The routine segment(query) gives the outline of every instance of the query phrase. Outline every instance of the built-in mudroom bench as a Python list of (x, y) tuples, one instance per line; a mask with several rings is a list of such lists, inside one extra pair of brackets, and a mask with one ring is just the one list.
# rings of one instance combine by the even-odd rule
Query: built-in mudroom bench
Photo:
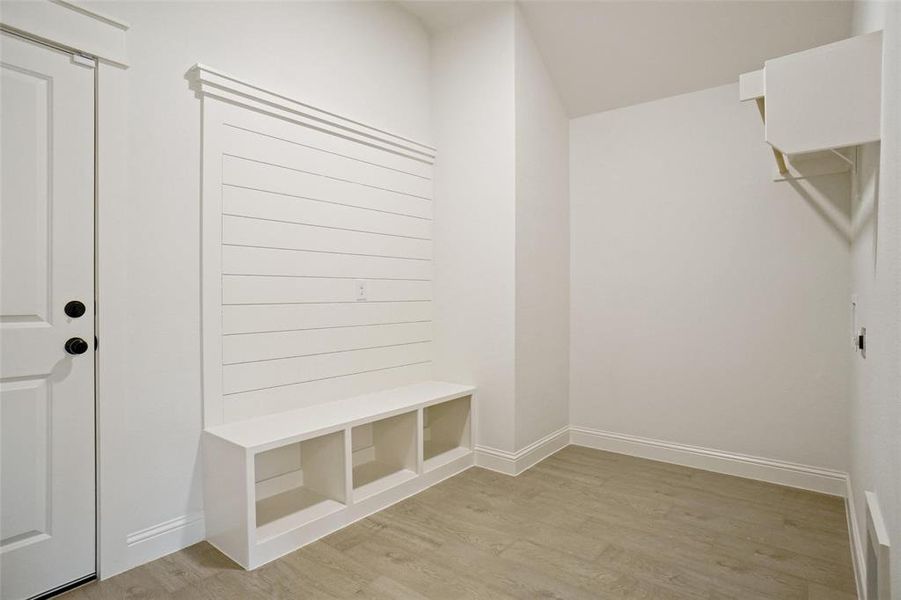
[[(205, 514), (208, 541), (245, 568), (252, 569), (473, 466), (471, 427), (473, 387), (430, 381), (329, 403), (208, 428), (203, 435)], [(277, 464), (293, 464), (296, 468), (270, 477), (270, 470)]]
[(208, 541), (245, 568), (253, 569), (473, 465), (474, 387), (434, 380), (432, 364), (432, 171), (435, 148), (317, 108), (211, 68), (197, 64), (187, 75), (202, 104), (202, 241), (203, 469), (205, 526)]

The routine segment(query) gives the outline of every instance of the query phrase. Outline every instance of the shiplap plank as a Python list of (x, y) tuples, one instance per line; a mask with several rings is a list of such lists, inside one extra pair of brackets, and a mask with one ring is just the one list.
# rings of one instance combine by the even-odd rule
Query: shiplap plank
[(338, 400), (380, 390), (390, 389), (417, 382), (430, 380), (432, 368), (431, 362), (392, 368), (375, 370), (332, 379), (309, 382), (295, 385), (270, 388), (263, 390), (233, 394), (224, 397), (225, 422), (230, 422)]
[(430, 200), (398, 193), (343, 180), (335, 179), (288, 168), (283, 165), (264, 163), (228, 155), (223, 155), (223, 184), (275, 192), (397, 214), (431, 218), (432, 204)]
[(352, 157), (332, 152), (282, 138), (234, 127), (225, 127), (223, 142), (225, 152), (264, 162), (279, 164), (326, 176), (342, 179), (347, 179), (372, 186), (425, 198), (431, 198), (431, 181), (424, 178), (384, 167)]
[(423, 240), (380, 234), (374, 234), (243, 217), (223, 216), (222, 223), (222, 244), (323, 252), (404, 258), (430, 259), (432, 250), (431, 240)]
[(425, 239), (431, 239), (432, 224), (430, 220), (369, 210), (274, 193), (229, 186), (223, 186), (223, 214), (251, 216), (269, 219), (376, 233), (381, 233)]
[(285, 250), (231, 246), (224, 246), (222, 250), (222, 274), (288, 276), (343, 277), (367, 279), (406, 279), (427, 280), (431, 278), (432, 266), (430, 261), (338, 254), (320, 253)]
[[(222, 126), (217, 151), (221, 157), (221, 311), (225, 420), (241, 419), (426, 380), (431, 376), (432, 260), (432, 165), (332, 133), (246, 111), (232, 111)], [(367, 301), (356, 301), (355, 279), (367, 280)]]
[(223, 394), (230, 394), (344, 376), (369, 370), (426, 362), (430, 360), (430, 341), (389, 347), (367, 349), (258, 362), (224, 365), (223, 370)]
[(428, 179), (432, 179), (432, 165), (428, 162), (411, 158), (377, 148), (310, 127), (298, 126), (289, 122), (282, 121), (248, 111), (244, 111), (229, 115), (225, 122), (225, 127), (238, 127), (250, 130), (260, 134), (318, 148), (322, 150), (347, 156)]
[[(322, 278), (297, 278), (254, 276), (223, 276), (223, 304), (267, 304), (280, 303), (345, 302), (356, 301), (356, 279)], [(431, 282), (420, 281), (366, 280), (367, 301), (397, 301), (432, 300)]]
[(430, 321), (432, 317), (432, 309), (431, 302), (361, 302), (326, 304), (235, 305), (224, 305), (222, 326), (224, 335), (235, 334), (368, 325)]
[(324, 353), (403, 344), (414, 342), (431, 341), (432, 327), (431, 322), (367, 326), (263, 333), (225, 336), (223, 350), (223, 363), (228, 364)]

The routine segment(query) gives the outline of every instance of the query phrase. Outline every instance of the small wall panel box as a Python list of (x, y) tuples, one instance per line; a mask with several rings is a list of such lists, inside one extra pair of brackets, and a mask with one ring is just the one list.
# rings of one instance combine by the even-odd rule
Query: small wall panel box
[(357, 397), (205, 428), (203, 436), (204, 497), (207, 540), (247, 570), (255, 568), (473, 466), (471, 427), (473, 386), (429, 381)]
[(891, 588), (891, 574), (890, 540), (877, 495), (870, 491), (865, 491), (866, 515), (866, 542), (865, 546), (866, 560), (866, 567), (864, 571), (866, 578), (866, 600), (888, 600), (892, 599)]
[(757, 100), (762, 112), (765, 105), (765, 140), (783, 154), (795, 155), (859, 145), (880, 140), (882, 32), (878, 31), (766, 61), (763, 70), (740, 75), (740, 97), (742, 101)]

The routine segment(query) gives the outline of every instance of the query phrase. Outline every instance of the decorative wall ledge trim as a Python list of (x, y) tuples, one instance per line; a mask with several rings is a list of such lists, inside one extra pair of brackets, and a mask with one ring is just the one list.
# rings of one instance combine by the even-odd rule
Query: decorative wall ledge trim
[(339, 136), (430, 164), (435, 162), (436, 150), (429, 146), (412, 140), (312, 106), (202, 64), (196, 64), (185, 74), (198, 97), (211, 97)]
[(123, 31), (127, 31), (130, 27), (129, 23), (117, 18), (85, 6), (78, 0), (48, 0), (51, 2), (80, 13), (88, 17), (112, 26)]

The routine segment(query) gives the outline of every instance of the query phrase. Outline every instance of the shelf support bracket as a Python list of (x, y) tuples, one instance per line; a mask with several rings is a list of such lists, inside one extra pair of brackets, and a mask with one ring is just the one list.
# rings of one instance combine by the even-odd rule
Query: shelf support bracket
[(839, 158), (850, 166), (853, 170), (856, 166), (855, 161), (849, 158), (844, 154), (835, 149), (829, 149), (830, 152)]
[[(772, 149), (777, 165), (780, 174), (785, 175), (789, 172), (788, 171), (783, 153), (774, 147)], [(764, 97), (756, 97), (756, 102), (762, 121), (766, 124), (765, 107), (765, 101)]]

